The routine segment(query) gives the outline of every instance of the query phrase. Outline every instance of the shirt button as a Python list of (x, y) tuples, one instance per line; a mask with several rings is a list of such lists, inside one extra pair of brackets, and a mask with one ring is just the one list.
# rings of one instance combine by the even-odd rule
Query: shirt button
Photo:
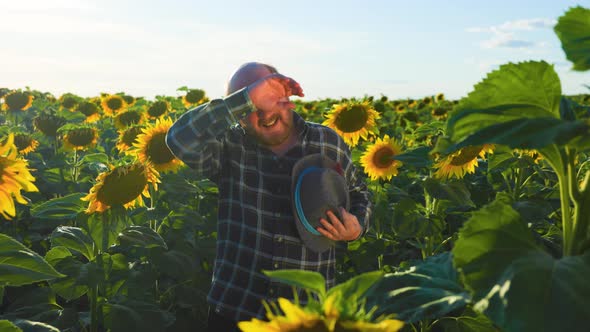
[(272, 288), (269, 289), (269, 294), (272, 295), (274, 294), (274, 289)]
[(279, 264), (278, 263), (274, 263), (274, 265), (273, 265), (275, 269), (278, 269), (279, 268)]
[(277, 239), (277, 243), (278, 241), (279, 243), (283, 241), (283, 238), (282, 237), (278, 237)]

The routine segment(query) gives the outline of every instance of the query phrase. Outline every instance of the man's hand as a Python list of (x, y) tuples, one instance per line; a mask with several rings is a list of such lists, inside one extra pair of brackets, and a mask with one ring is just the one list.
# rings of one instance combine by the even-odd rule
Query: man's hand
[(323, 218), (319, 219), (323, 227), (318, 227), (317, 231), (328, 238), (337, 241), (351, 241), (356, 239), (361, 235), (362, 228), (356, 216), (346, 211), (344, 208), (340, 207), (340, 213), (343, 219), (341, 222), (338, 218), (331, 210), (326, 213), (331, 222), (329, 222)]
[(266, 76), (253, 83), (247, 88), (250, 98), (257, 109), (267, 112), (269, 111), (285, 109), (292, 109), (296, 107), (289, 99), (290, 96), (295, 95), (302, 97), (304, 96), (302, 89), (296, 81), (283, 75), (277, 73), (267, 76)]

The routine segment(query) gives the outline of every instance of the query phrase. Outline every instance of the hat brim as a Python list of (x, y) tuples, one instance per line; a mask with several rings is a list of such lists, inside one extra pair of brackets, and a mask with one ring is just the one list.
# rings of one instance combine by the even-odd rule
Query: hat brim
[[(292, 172), (292, 183), (291, 188), (292, 198), (291, 200), (297, 229), (301, 239), (307, 248), (317, 253), (321, 253), (329, 249), (335, 245), (335, 241), (332, 240), (320, 234), (320, 235), (313, 234), (306, 229), (300, 218), (295, 205), (295, 187), (300, 174), (306, 169), (310, 167), (315, 167), (332, 169), (336, 169), (338, 165), (336, 162), (320, 154), (311, 154), (300, 159), (295, 165)], [(350, 195), (346, 194), (346, 204), (345, 208), (348, 210), (350, 205), (349, 196)], [(342, 218), (339, 211), (335, 211), (336, 216), (340, 219)]]

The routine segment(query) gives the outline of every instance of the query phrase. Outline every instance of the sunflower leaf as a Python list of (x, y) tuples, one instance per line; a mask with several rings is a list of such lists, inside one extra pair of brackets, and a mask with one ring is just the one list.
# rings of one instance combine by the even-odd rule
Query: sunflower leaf
[(304, 289), (308, 289), (319, 294), (321, 298), (325, 298), (326, 292), (325, 279), (320, 273), (311, 271), (286, 269), (286, 270), (267, 271), (263, 271), (264, 274), (277, 281), (290, 285), (303, 288)]
[(590, 9), (578, 6), (570, 9), (559, 18), (554, 30), (560, 40), (567, 59), (573, 62), (573, 70), (582, 71), (590, 69)]
[[(500, 195), (496, 200), (473, 215), (465, 224), (453, 249), (454, 263), (460, 273), (466, 286), (473, 294), (476, 301), (475, 309), (484, 313), (505, 331), (553, 331), (557, 330), (578, 331), (586, 330), (586, 317), (590, 317), (590, 286), (587, 282), (587, 277), (590, 273), (590, 252), (583, 256), (572, 256), (556, 259), (546, 253), (536, 244), (533, 236), (518, 212), (512, 209), (511, 204), (505, 195)], [(531, 302), (531, 296), (536, 295), (535, 300)]]
[(82, 212), (86, 209), (86, 203), (80, 200), (87, 194), (81, 193), (75, 193), (69, 195), (49, 200), (34, 206), (30, 209), (33, 217), (45, 219), (72, 219)]
[(11, 322), (7, 320), (0, 320), (0, 331), (9, 332), (22, 332), (22, 329), (15, 325)]
[(63, 246), (71, 250), (76, 251), (85, 256), (88, 260), (92, 260), (94, 257), (94, 243), (91, 237), (81, 228), (68, 226), (58, 226), (53, 232), (50, 238), (52, 247), (59, 246)]
[(558, 76), (552, 66), (545, 62), (530, 61), (516, 64), (510, 63), (503, 65), (497, 70), (493, 71), (481, 82), (474, 86), (474, 90), (466, 97), (462, 99), (448, 120), (446, 133), (450, 136), (451, 141), (457, 143), (487, 127), (523, 118), (560, 118), (561, 84)]
[(452, 256), (447, 252), (439, 255), (430, 257), (423, 262), (399, 272), (387, 274), (372, 287), (367, 293), (367, 308), (378, 307), (375, 316), (386, 314), (396, 314), (396, 318), (411, 323), (417, 322), (426, 319), (433, 319), (442, 317), (448, 313), (463, 307), (471, 301), (471, 295), (461, 286), (456, 272), (452, 265)]
[(47, 263), (43, 258), (33, 251), (27, 248), (19, 242), (9, 236), (0, 233), (0, 286), (20, 286), (46, 280), (54, 279), (64, 276)]

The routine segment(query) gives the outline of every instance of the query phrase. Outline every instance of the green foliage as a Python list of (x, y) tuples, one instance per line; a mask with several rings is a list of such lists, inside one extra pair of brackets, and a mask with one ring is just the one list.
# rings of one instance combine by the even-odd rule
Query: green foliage
[(452, 256), (447, 252), (439, 255), (430, 257), (423, 262), (399, 272), (387, 274), (372, 287), (367, 293), (367, 307), (377, 307), (375, 315), (395, 313), (397, 319), (410, 323), (414, 323), (425, 320), (442, 317), (451, 312), (464, 307), (471, 302), (471, 296), (464, 290), (459, 281), (457, 274), (452, 265)]
[[(459, 233), (459, 238), (453, 250), (454, 262), (466, 286), (473, 294), (476, 309), (482, 311), (498, 325), (507, 331), (553, 331), (561, 329), (572, 331), (585, 331), (584, 318), (590, 315), (590, 288), (584, 276), (590, 275), (590, 255), (580, 256), (569, 256), (559, 259), (552, 258), (536, 244), (532, 234), (518, 213), (511, 208), (509, 199), (500, 196), (496, 201), (476, 212)], [(532, 296), (537, 296), (534, 301), (530, 300)]]
[(40, 256), (14, 239), (4, 234), (0, 234), (0, 286), (20, 286), (51, 279), (64, 276), (58, 272)]
[(590, 9), (578, 6), (572, 8), (559, 18), (554, 30), (560, 40), (567, 59), (573, 62), (573, 70), (584, 71), (590, 69)]

